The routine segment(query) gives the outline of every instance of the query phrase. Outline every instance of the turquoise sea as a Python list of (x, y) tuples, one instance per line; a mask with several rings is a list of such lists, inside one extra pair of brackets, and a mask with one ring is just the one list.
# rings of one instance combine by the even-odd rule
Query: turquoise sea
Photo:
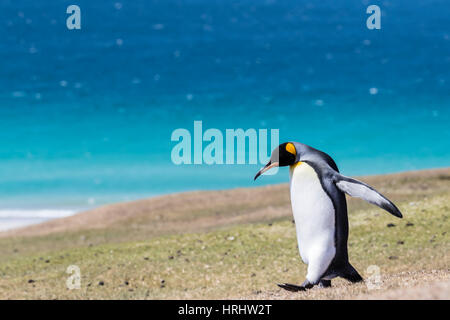
[[(343, 1), (241, 0), (237, 1), (215, 0), (78, 0), (74, 2), (81, 8), (81, 30), (67, 30), (65, 9), (75, 1), (0, 0), (0, 230), (66, 215), (99, 205), (182, 191), (247, 187), (286, 182), (288, 177), (287, 169), (253, 182), (253, 176), (261, 165), (173, 165), (170, 156), (175, 143), (170, 140), (173, 130), (180, 128), (193, 129), (194, 120), (201, 120), (204, 128), (280, 129), (280, 141), (300, 141), (332, 154), (343, 173), (349, 175), (365, 175), (450, 166), (450, 6), (447, 0)], [(368, 30), (366, 9), (369, 4), (379, 5), (382, 11), (381, 30)]]

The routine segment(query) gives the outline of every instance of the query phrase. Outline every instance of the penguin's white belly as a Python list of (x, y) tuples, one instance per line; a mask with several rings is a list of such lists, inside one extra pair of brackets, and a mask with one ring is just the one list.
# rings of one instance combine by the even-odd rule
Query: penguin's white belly
[(314, 169), (306, 163), (300, 162), (290, 168), (290, 191), (292, 208), (295, 221), (299, 251), (303, 261), (307, 264), (314, 264), (314, 269), (317, 270), (318, 276), (326, 270), (334, 257), (336, 251), (334, 242), (335, 230), (335, 215), (332, 201), (323, 189), (318, 176)]

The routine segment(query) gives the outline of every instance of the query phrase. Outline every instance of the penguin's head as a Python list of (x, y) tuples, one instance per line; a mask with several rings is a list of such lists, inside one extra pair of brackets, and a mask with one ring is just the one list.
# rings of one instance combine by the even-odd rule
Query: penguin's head
[(274, 167), (278, 167), (289, 166), (295, 164), (297, 156), (297, 152), (294, 144), (290, 142), (285, 143), (281, 144), (276, 148), (272, 152), (271, 157), (268, 163), (255, 175), (254, 180), (255, 180), (262, 174), (268, 170)]

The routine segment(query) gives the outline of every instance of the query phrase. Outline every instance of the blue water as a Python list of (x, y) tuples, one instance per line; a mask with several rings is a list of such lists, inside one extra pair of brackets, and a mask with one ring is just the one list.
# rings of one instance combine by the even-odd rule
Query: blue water
[[(101, 1), (77, 0), (82, 16), (82, 30), (70, 31), (66, 28), (66, 8), (75, 1), (50, 1), (0, 0), (0, 219), (15, 219), (11, 212), (55, 211), (57, 216), (66, 210), (78, 210), (103, 204), (189, 190), (247, 187), (288, 181), (285, 169), (275, 176), (263, 177), (254, 183), (252, 178), (260, 165), (174, 165), (171, 161), (171, 132), (177, 128), (193, 129), (193, 120), (202, 120), (204, 128), (280, 129), (280, 141), (300, 141), (325, 151), (334, 157), (342, 172), (349, 175), (372, 174), (448, 166), (450, 161), (450, 7), (447, 0), (348, 1), (166, 0)], [(377, 3), (382, 9), (382, 29), (372, 31), (365, 28), (366, 6)]]

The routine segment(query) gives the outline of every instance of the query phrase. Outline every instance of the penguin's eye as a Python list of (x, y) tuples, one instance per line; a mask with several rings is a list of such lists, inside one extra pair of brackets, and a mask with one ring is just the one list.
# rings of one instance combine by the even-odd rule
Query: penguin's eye
[(293, 144), (291, 143), (287, 143), (286, 147), (286, 151), (294, 155), (296, 155), (296, 150)]

